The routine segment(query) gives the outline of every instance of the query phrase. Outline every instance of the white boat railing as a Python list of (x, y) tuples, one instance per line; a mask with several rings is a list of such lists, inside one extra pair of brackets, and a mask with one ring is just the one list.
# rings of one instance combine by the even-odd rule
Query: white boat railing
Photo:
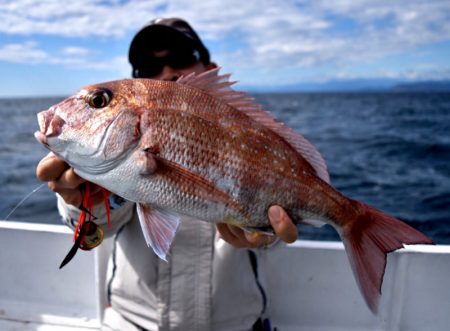
[[(372, 315), (363, 301), (352, 275), (342, 244), (337, 242), (307, 241), (301, 240), (291, 245), (273, 248), (267, 262), (273, 273), (267, 276), (269, 299), (269, 313), (275, 326), (281, 331), (383, 330), (396, 331), (404, 330), (419, 331), (427, 330), (446, 331), (450, 329), (450, 246), (410, 246), (389, 256), (383, 288), (383, 295), (378, 316)], [(111, 240), (107, 241), (92, 252), (79, 251), (73, 260), (60, 271), (58, 267), (72, 245), (71, 233), (64, 225), (48, 225), (0, 221), (0, 331), (18, 330), (31, 331), (99, 330), (105, 302), (104, 282), (107, 259), (111, 248)]]

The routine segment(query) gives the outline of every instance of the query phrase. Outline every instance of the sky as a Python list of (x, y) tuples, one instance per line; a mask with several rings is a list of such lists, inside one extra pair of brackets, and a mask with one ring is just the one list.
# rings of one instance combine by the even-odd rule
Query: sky
[(249, 87), (259, 88), (306, 83), (318, 83), (339, 80), (370, 79), (392, 79), (409, 81), (450, 79), (450, 1), (429, 0), (425, 1), (413, 0), (296, 0), (221, 0), (145, 0), (116, 1), (98, 0), (56, 1), (46, 0), (0, 0), (0, 97), (33, 96), (63, 96), (72, 94), (85, 85), (130, 77), (131, 70), (127, 60), (128, 46), (135, 33), (147, 22), (156, 17), (181, 17), (189, 21), (211, 52), (213, 60), (221, 66), (223, 73), (232, 73), (232, 78)]

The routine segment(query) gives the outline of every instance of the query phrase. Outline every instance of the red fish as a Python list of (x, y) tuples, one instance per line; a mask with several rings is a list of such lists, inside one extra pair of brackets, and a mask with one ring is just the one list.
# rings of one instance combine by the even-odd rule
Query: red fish
[(136, 203), (143, 232), (147, 242), (161, 258), (165, 259), (179, 223), (181, 219), (190, 218), (212, 222), (225, 222), (253, 232), (270, 232), (267, 209), (276, 203), (284, 208), (295, 223), (318, 221), (332, 225), (342, 238), (357, 282), (368, 305), (373, 312), (377, 309), (386, 262), (386, 254), (400, 248), (405, 244), (431, 243), (430, 239), (406, 224), (367, 205), (344, 196), (330, 185), (325, 163), (318, 151), (303, 137), (279, 123), (244, 93), (230, 89), (229, 75), (219, 75), (216, 69), (196, 76), (192, 74), (173, 82), (144, 79), (120, 80), (86, 87), (75, 95), (38, 114), (40, 129), (35, 135), (39, 141), (71, 165), (80, 176)]

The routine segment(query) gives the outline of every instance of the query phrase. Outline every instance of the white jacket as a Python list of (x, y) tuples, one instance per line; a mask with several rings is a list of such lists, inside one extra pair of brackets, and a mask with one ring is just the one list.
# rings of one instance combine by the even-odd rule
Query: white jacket
[[(167, 262), (162, 260), (147, 246), (141, 230), (134, 203), (126, 202), (122, 206), (111, 211), (113, 228), (109, 229), (105, 225), (105, 212), (102, 204), (95, 208), (93, 214), (98, 218), (97, 222), (108, 236), (115, 233), (113, 254), (110, 259), (107, 280), (107, 290), (113, 314), (107, 313), (104, 323), (109, 325), (107, 329), (128, 330), (115, 325), (114, 319), (108, 320), (109, 315), (123, 320), (119, 323), (130, 323), (140, 327), (134, 330), (202, 330), (209, 331), (250, 330), (255, 321), (263, 315), (267, 301), (260, 283), (264, 283), (264, 260), (268, 250), (256, 249), (258, 280), (250, 263), (249, 250), (243, 249), (236, 249), (218, 237), (214, 225), (206, 222), (186, 221), (182, 222), (173, 242)], [(58, 197), (58, 207), (65, 223), (73, 229), (78, 218), (79, 210), (72, 206), (65, 204), (62, 198)]]

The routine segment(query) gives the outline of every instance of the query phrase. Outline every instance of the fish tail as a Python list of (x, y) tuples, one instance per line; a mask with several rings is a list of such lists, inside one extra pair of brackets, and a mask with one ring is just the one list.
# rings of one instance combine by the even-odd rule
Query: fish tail
[(352, 201), (357, 211), (353, 221), (349, 222), (343, 226), (340, 232), (351, 266), (359, 287), (369, 307), (373, 313), (377, 313), (379, 300), (381, 295), (381, 288), (386, 265), (386, 257), (388, 253), (403, 247), (403, 244), (432, 244), (433, 242), (423, 234), (401, 221), (365, 204), (356, 201)]

